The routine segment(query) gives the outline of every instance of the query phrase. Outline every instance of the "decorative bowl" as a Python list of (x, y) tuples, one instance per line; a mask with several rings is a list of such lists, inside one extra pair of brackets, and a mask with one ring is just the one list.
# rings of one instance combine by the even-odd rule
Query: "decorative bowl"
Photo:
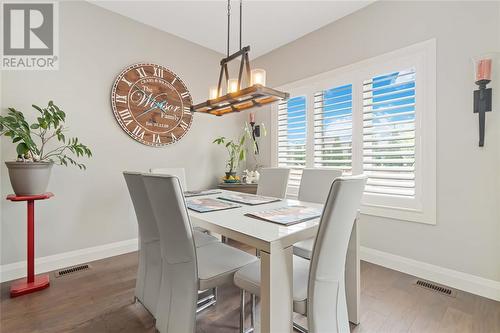
[(237, 179), (224, 179), (224, 181), (223, 179), (224, 183), (238, 183), (241, 181)]

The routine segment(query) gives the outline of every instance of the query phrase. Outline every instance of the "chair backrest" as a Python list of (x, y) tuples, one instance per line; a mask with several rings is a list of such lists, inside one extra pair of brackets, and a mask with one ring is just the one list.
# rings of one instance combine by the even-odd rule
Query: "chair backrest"
[(184, 198), (179, 179), (175, 176), (169, 175), (144, 174), (143, 179), (151, 205), (152, 211), (155, 217), (159, 232), (162, 251), (162, 257), (170, 264), (196, 260), (195, 253), (195, 248), (192, 229), (185, 203)]
[(187, 183), (185, 169), (183, 168), (152, 168), (151, 167), (150, 172), (154, 174), (159, 174), (176, 176), (179, 180), (181, 184), (183, 192), (187, 190)]
[(162, 278), (156, 313), (156, 327), (161, 333), (194, 332), (198, 284), (197, 260), (192, 228), (178, 177), (169, 175), (145, 174), (143, 179), (159, 231), (162, 260)]
[(280, 198), (285, 198), (288, 184), (290, 169), (286, 168), (263, 168), (260, 173), (260, 177), (258, 182), (257, 193), (259, 195)]
[(360, 176), (341, 177), (334, 179), (322, 215), (312, 254), (308, 286), (308, 325), (310, 333), (323, 332), (349, 332), (349, 328), (345, 289), (345, 264), (349, 240), (361, 201), (367, 176), (359, 175)]
[(152, 212), (150, 204), (142, 177), (142, 173), (125, 171), (123, 173), (127, 185), (137, 218), (140, 242), (147, 243), (155, 240), (159, 240), (159, 233), (155, 218)]
[(342, 171), (337, 169), (305, 168), (302, 174), (298, 196), (298, 200), (303, 201), (319, 203), (324, 204), (328, 196), (332, 184), (334, 180), (342, 175)]
[(161, 258), (159, 237), (159, 233), (155, 217), (154, 217), (141, 173), (124, 171), (123, 174), (127, 185), (137, 218), (139, 233), (139, 262), (136, 281), (135, 295), (140, 302), (147, 308), (149, 312), (155, 316), (158, 299), (158, 290), (161, 284), (161, 276), (162, 272), (161, 265)]

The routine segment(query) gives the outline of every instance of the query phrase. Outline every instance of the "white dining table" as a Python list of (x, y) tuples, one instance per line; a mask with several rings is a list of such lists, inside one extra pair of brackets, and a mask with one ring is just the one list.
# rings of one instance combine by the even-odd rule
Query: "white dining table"
[[(293, 331), (292, 265), (293, 244), (314, 237), (318, 231), (319, 218), (288, 226), (273, 223), (247, 216), (244, 214), (283, 207), (289, 205), (299, 205), (322, 208), (320, 204), (287, 199), (280, 201), (253, 206), (241, 204), (241, 207), (211, 212), (200, 213), (188, 209), (192, 223), (209, 231), (248, 245), (260, 250), (261, 263), (260, 332), (265, 333), (288, 333)], [(346, 291), (349, 321), (355, 324), (359, 324), (360, 272), (359, 247), (357, 228), (357, 223), (355, 222), (349, 245), (346, 263)], [(229, 191), (222, 190), (217, 194), (205, 195), (200, 197), (217, 198)]]

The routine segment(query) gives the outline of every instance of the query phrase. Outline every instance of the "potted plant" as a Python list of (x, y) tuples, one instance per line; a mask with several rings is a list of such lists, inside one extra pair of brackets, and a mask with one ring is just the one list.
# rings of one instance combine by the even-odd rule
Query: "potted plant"
[(22, 112), (10, 107), (6, 116), (0, 116), (0, 136), (4, 135), (11, 138), (12, 142), (17, 144), (16, 149), (18, 157), (16, 161), (6, 162), (12, 187), (16, 195), (34, 195), (44, 193), (47, 187), (53, 163), (67, 166), (71, 164), (85, 170), (85, 165), (78, 162), (67, 154), (72, 154), (78, 157), (85, 156), (92, 157), (91, 149), (78, 141), (77, 137), (67, 139), (63, 133), (67, 131), (65, 125), (66, 114), (50, 100), (48, 106), (44, 109), (36, 105), (31, 105), (39, 114), (36, 122), (29, 125)]
[(239, 163), (245, 160), (247, 155), (246, 147), (245, 143), (248, 141), (252, 147), (254, 155), (258, 153), (258, 148), (256, 140), (253, 133), (253, 130), (247, 122), (243, 129), (243, 133), (237, 141), (231, 140), (223, 136), (215, 139), (213, 143), (221, 145), (224, 145), (228, 152), (227, 170), (225, 173), (226, 175), (224, 179), (225, 182), (239, 182), (239, 177), (235, 175), (238, 168)]
[(220, 145), (224, 145), (228, 152), (227, 171), (225, 172), (226, 176), (223, 181), (230, 182), (237, 182), (238, 180), (236, 175), (236, 171), (241, 161), (245, 160), (246, 156), (246, 152), (245, 145), (246, 133), (236, 142), (225, 137), (216, 138), (213, 142)]

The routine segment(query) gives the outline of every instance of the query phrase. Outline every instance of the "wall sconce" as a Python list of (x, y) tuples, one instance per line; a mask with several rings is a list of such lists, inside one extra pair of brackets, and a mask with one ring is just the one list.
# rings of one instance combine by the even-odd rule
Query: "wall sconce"
[(259, 138), (260, 136), (260, 126), (255, 124), (255, 115), (252, 111), (249, 115), (249, 121), (252, 131), (252, 138), (255, 144), (255, 154), (259, 154), (259, 147), (257, 143), (256, 138)]
[(492, 112), (492, 88), (487, 88), (487, 85), (491, 82), (492, 64), (492, 58), (487, 57), (483, 57), (474, 62), (475, 74), (475, 82), (478, 86), (480, 88), (474, 91), (474, 107), (473, 112), (479, 114), (479, 146), (484, 147), (485, 125), (485, 112)]

